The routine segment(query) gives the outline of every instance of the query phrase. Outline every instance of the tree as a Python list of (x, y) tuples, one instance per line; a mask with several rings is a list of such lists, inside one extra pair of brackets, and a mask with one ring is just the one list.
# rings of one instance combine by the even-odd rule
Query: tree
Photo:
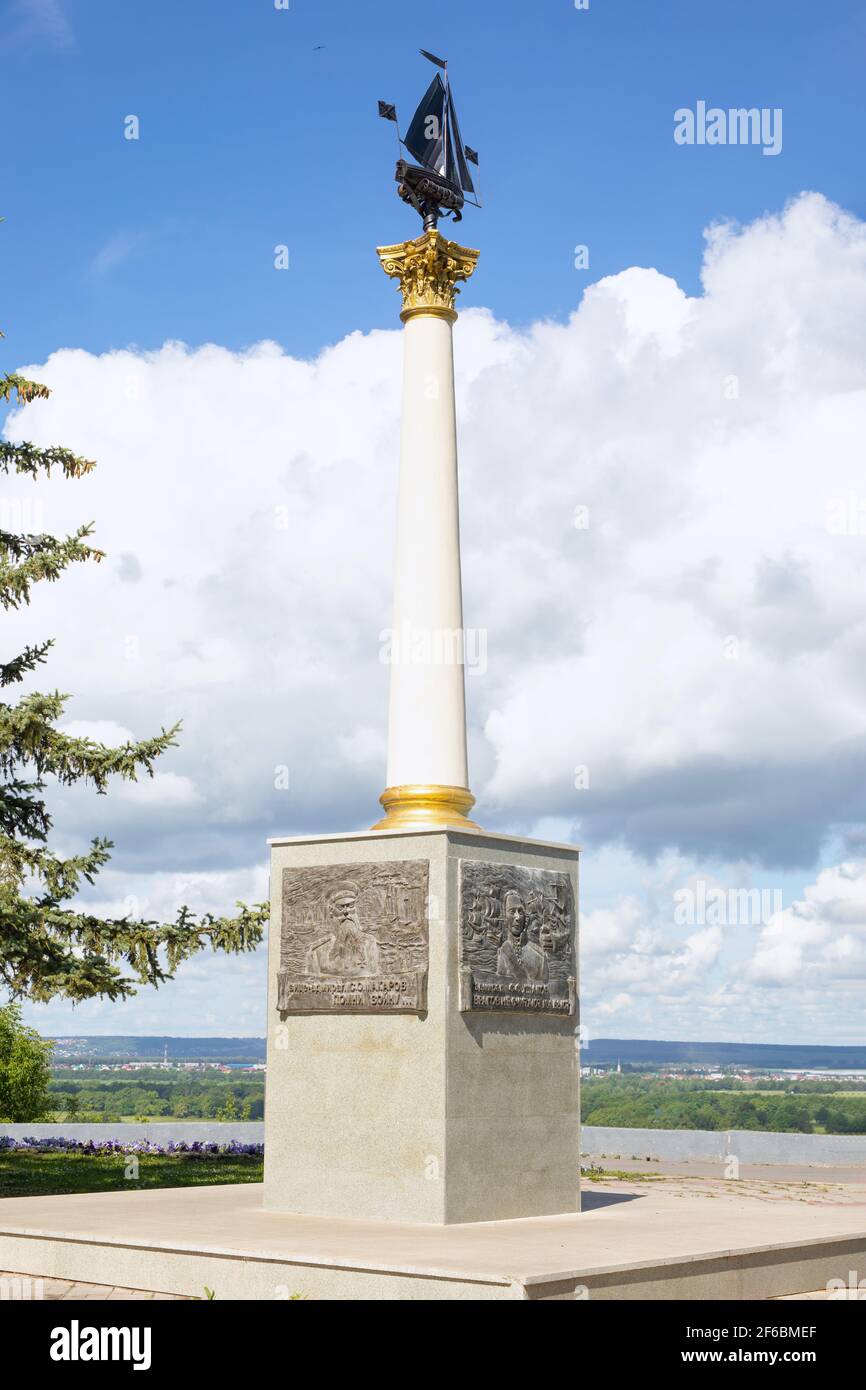
[(216, 1118), (221, 1121), (234, 1121), (237, 1117), (237, 1107), (235, 1097), (232, 1091), (229, 1091), (223, 1106), (216, 1111)]
[(49, 1115), (50, 1058), (53, 1044), (42, 1039), (36, 1031), (22, 1024), (20, 1006), (11, 1002), (0, 1008), (0, 1121), (15, 1123), (35, 1122)]
[[(146, 740), (114, 748), (63, 734), (57, 727), (69, 695), (26, 693), (15, 704), (0, 702), (0, 979), (13, 997), (45, 1001), (61, 996), (74, 1002), (98, 996), (114, 1000), (134, 994), (139, 983), (156, 986), (171, 978), (181, 962), (209, 945), (215, 950), (238, 952), (254, 949), (262, 938), (268, 906), (238, 903), (236, 917), (195, 916), (183, 905), (172, 923), (99, 917), (72, 903), (83, 884), (91, 884), (110, 856), (113, 841), (98, 836), (83, 853), (64, 858), (48, 847), (52, 821), (42, 794), (49, 776), (59, 784), (90, 783), (102, 795), (113, 777), (136, 781), (140, 774), (152, 776), (154, 761), (176, 743), (179, 724)], [(91, 546), (92, 523), (63, 538), (0, 530), (0, 602), (6, 610), (28, 604), (33, 584), (56, 581), (70, 564), (101, 561), (104, 553)], [(84, 478), (96, 465), (64, 447), (38, 448), (31, 443), (0, 442), (0, 471), (37, 479), (57, 469), (67, 480)], [(22, 683), (44, 661), (54, 641), (46, 639), (0, 664), (0, 690)], [(46, 387), (9, 373), (0, 379), (0, 400), (23, 405), (50, 394)]]

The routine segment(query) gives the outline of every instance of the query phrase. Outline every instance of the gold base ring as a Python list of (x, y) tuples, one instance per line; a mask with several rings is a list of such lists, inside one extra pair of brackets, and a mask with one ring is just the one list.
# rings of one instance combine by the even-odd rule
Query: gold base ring
[(472, 794), (467, 788), (443, 785), (423, 785), (414, 784), (386, 788), (379, 799), (386, 812), (385, 817), (373, 826), (372, 830), (388, 830), (429, 827), (436, 828), (445, 826), (474, 830), (481, 828), (466, 816), (476, 801)]

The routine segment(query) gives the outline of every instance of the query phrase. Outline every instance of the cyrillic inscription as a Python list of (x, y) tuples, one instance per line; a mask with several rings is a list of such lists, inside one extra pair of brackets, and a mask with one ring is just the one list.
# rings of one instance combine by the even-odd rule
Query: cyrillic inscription
[(282, 1012), (421, 1012), (425, 1011), (428, 958), (428, 861), (391, 861), (381, 864), (358, 864), (283, 869), (282, 891), (281, 956), (276, 1007)]

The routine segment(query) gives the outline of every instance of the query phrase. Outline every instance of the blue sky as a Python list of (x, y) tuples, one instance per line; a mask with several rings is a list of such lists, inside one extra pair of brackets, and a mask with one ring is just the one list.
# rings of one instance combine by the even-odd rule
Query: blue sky
[[(584, 1018), (595, 1035), (866, 1042), (866, 823), (865, 524), (829, 525), (840, 498), (859, 506), (866, 413), (866, 195), (864, 191), (866, 8), (840, 0), (731, 1), (470, 3), (225, 0), (15, 0), (2, 6), (8, 131), (2, 206), (4, 369), (33, 363), (54, 394), (6, 423), (12, 437), (67, 445), (100, 462), (85, 482), (3, 490), (3, 505), (38, 497), (46, 529), (59, 532), (93, 516), (109, 560), (96, 571), (80, 567), (3, 622), (13, 644), (59, 635), (43, 680), (72, 692), (70, 728), (111, 744), (184, 719), (182, 739), (153, 783), (98, 798), (79, 788), (52, 798), (59, 845), (72, 852), (97, 833), (113, 835), (117, 852), (87, 898), (96, 911), (173, 917), (179, 903), (221, 912), (264, 893), (266, 836), (364, 828), (380, 815), (387, 680), (378, 636), (390, 619), (400, 368), (399, 303), (373, 248), (417, 234), (418, 220), (395, 196), (395, 131), (375, 114), (379, 97), (396, 102), (404, 127), (431, 74), (418, 47), (448, 56), (464, 138), (480, 151), (483, 211), (469, 208), (455, 235), (483, 252), (455, 328), (461, 461), (461, 519), (467, 623), (489, 637), (489, 664), (467, 678), (471, 772), (480, 822), (490, 829), (583, 842)], [(202, 958), (183, 967), (175, 984), (120, 1006), (29, 1008), (44, 1032), (264, 1032), (264, 959), (238, 961)], [(674, 112), (697, 104), (782, 109), (782, 149), (676, 144)], [(700, 884), (780, 895), (772, 920), (676, 920), (674, 905)], [(289, 246), (290, 271), (274, 269), (276, 246)], [(576, 791), (576, 766), (591, 769), (590, 788)], [(126, 117), (139, 118), (140, 139), (124, 139)]]
[[(700, 231), (715, 218), (751, 219), (812, 187), (857, 214), (864, 212), (866, 9), (847, 0), (730, 0), (712, 7), (689, 0), (592, 0), (584, 12), (567, 0), (414, 3), (410, 0), (293, 0), (286, 12), (267, 0), (152, 0), (146, 5), (103, 0), (21, 0), (4, 5), (4, 96), (13, 150), (4, 167), (4, 265), (3, 323), (13, 354), (31, 361), (60, 346), (153, 348), (169, 338), (239, 347), (269, 336), (293, 352), (310, 354), (356, 327), (364, 330), (391, 322), (372, 246), (415, 233), (415, 216), (395, 199), (393, 129), (375, 115), (379, 96), (395, 101), (405, 123), (429, 76), (419, 45), (449, 57), (464, 137), (479, 149), (485, 209), (467, 212), (460, 234), (484, 249), (477, 294), (513, 324), (566, 315), (574, 307), (576, 288), (629, 265), (652, 265), (693, 293), (698, 286)], [(700, 99), (711, 105), (784, 108), (782, 153), (675, 146), (673, 112)], [(272, 248), (289, 245), (293, 273), (275, 275)], [(123, 139), (124, 116), (140, 116), (140, 140)], [(590, 271), (574, 270), (574, 245), (589, 246)]]

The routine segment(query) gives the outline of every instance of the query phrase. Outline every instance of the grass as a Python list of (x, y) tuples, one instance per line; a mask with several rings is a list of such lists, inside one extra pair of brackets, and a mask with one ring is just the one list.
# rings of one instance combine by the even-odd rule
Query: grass
[[(218, 1123), (218, 1118), (216, 1114), (204, 1116), (200, 1115), (150, 1114), (141, 1110), (125, 1113), (115, 1111), (105, 1112), (85, 1108), (79, 1113), (71, 1113), (52, 1105), (49, 1118), (50, 1122), (66, 1124), (92, 1124), (131, 1123), (198, 1124), (204, 1125)], [(239, 1114), (234, 1117), (237, 1122), (242, 1122)], [(106, 1113), (110, 1114), (112, 1118), (105, 1119)]]
[(665, 1181), (665, 1175), (657, 1173), (630, 1170), (608, 1169), (592, 1166), (587, 1167), (581, 1167), (581, 1179), (585, 1181), (594, 1182), (606, 1181), (611, 1179), (624, 1180), (632, 1182), (655, 1181)]
[[(199, 1157), (113, 1154), (101, 1155), (10, 1150), (0, 1152), (0, 1197), (139, 1190), (155, 1188), (237, 1183), (262, 1182), (263, 1158), (254, 1156), (210, 1155)], [(124, 1176), (132, 1161), (138, 1162), (137, 1178)]]
[[(120, 1123), (147, 1124), (155, 1123), (166, 1124), (193, 1124), (208, 1125), (222, 1122), (215, 1115), (206, 1117), (201, 1116), (148, 1115), (141, 1112), (126, 1114), (113, 1114), (112, 1119), (106, 1120), (103, 1114), (87, 1111), (84, 1118), (76, 1114), (70, 1114), (61, 1110), (52, 1110), (50, 1118), (51, 1122), (62, 1124), (85, 1124), (89, 1126), (97, 1124), (104, 1124), (108, 1125)], [(236, 1119), (238, 1123), (244, 1122), (239, 1115)]]

